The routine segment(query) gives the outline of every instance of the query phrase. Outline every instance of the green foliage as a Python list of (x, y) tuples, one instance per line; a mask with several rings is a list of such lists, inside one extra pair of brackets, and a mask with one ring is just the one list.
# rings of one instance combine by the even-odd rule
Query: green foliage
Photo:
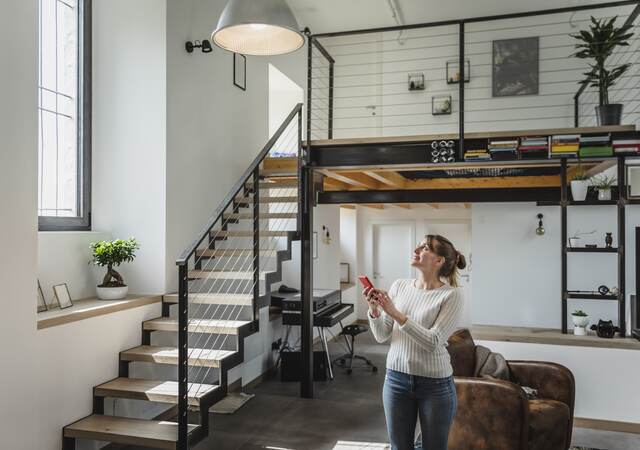
[(584, 168), (581, 163), (578, 163), (577, 169), (576, 172), (571, 180), (580, 181), (588, 180), (592, 177), (589, 176)]
[(100, 266), (118, 266), (123, 263), (133, 261), (135, 257), (135, 252), (139, 247), (139, 245), (135, 238), (132, 237), (126, 240), (119, 239), (112, 241), (105, 241), (93, 242), (89, 245), (93, 252), (93, 264)]
[(624, 25), (619, 28), (615, 26), (617, 16), (607, 20), (606, 18), (598, 19), (591, 17), (591, 22), (589, 30), (582, 30), (578, 33), (570, 36), (581, 42), (575, 45), (577, 51), (570, 56), (582, 59), (590, 59), (594, 61), (589, 64), (591, 70), (582, 74), (586, 77), (580, 84), (585, 84), (599, 89), (600, 106), (609, 104), (608, 91), (627, 70), (632, 65), (628, 63), (613, 67), (607, 67), (606, 62), (617, 47), (629, 46), (628, 40), (634, 35), (630, 30), (633, 25)]
[(571, 314), (574, 316), (584, 317), (588, 316), (588, 314), (581, 310), (576, 310)]
[(617, 184), (617, 180), (615, 176), (600, 175), (602, 176), (595, 177), (592, 185), (598, 189), (610, 189)]

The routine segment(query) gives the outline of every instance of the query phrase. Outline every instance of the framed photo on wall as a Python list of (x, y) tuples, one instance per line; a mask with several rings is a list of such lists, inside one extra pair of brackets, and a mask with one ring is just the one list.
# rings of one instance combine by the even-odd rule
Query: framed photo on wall
[(46, 302), (39, 280), (37, 282), (37, 312), (41, 312), (49, 310), (48, 309)]
[(432, 115), (447, 115), (451, 114), (452, 110), (452, 98), (449, 94), (445, 96), (432, 96)]
[[(446, 62), (446, 84), (458, 84), (460, 80), (459, 60), (451, 60)], [(464, 64), (464, 72), (465, 70), (464, 79), (465, 83), (470, 82), (470, 63), (469, 59), (465, 59)]]
[(66, 282), (58, 285), (53, 286), (54, 296), (61, 310), (73, 306), (73, 303), (70, 296)]
[(350, 268), (348, 263), (340, 263), (340, 283), (350, 283)]
[(233, 84), (244, 91), (246, 91), (246, 58), (243, 54), (233, 53)]
[(528, 37), (493, 41), (492, 64), (492, 96), (497, 97), (526, 95), (537, 95), (539, 91), (539, 37)]
[(626, 177), (628, 188), (628, 198), (632, 199), (636, 199), (640, 198), (640, 165), (628, 165), (626, 169), (627, 170)]

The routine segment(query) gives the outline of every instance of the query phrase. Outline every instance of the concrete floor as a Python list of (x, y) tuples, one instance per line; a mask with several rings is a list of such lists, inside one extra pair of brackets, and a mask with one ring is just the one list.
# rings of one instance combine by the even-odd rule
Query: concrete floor
[[(381, 390), (384, 377), (384, 362), (388, 347), (374, 343), (370, 336), (360, 336), (356, 345), (356, 350), (372, 359), (380, 370), (375, 374), (370, 371), (357, 370), (351, 375), (346, 375), (342, 369), (336, 369), (334, 382), (315, 382), (315, 399), (309, 400), (299, 398), (299, 383), (281, 383), (278, 378), (267, 380), (253, 389), (245, 389), (245, 392), (254, 393), (255, 397), (233, 415), (212, 415), (213, 429), (209, 437), (196, 446), (194, 450), (270, 449), (275, 450), (335, 450), (378, 449), (386, 448), (387, 437), (381, 399)], [(612, 450), (640, 450), (640, 435), (575, 428), (573, 445)], [(343, 352), (337, 343), (330, 343), (333, 356)]]

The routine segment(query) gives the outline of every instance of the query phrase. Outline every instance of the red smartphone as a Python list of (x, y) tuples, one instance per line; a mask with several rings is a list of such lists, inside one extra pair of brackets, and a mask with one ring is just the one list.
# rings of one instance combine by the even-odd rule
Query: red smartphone
[(359, 275), (358, 278), (360, 282), (365, 289), (369, 288), (373, 288), (373, 285), (366, 275)]

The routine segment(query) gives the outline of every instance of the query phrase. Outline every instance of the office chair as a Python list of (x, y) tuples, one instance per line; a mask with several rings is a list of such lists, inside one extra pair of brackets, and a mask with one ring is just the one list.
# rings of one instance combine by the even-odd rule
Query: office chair
[[(353, 370), (353, 363), (354, 359), (360, 360), (365, 362), (364, 368), (371, 368), (372, 372), (377, 372), (377, 367), (367, 358), (363, 356), (355, 354), (355, 337), (360, 334), (367, 332), (370, 329), (366, 326), (358, 324), (351, 324), (343, 328), (339, 334), (343, 336), (350, 352), (334, 359), (331, 363), (342, 368), (346, 368), (347, 374), (351, 374)], [(350, 337), (350, 341), (349, 343), (348, 337)]]

